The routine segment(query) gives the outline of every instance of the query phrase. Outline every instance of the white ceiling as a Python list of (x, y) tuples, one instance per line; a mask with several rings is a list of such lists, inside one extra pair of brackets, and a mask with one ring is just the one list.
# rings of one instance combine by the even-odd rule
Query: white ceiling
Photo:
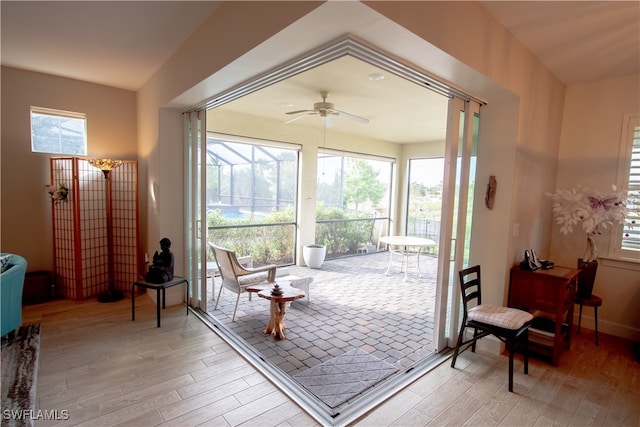
[(531, 51), (555, 76), (567, 85), (625, 75), (640, 72), (640, 1), (482, 1), (483, 6), (490, 13)]
[[(1, 5), (1, 61), (3, 65), (58, 75), (131, 90), (139, 89), (153, 74), (210, 15), (219, 3), (204, 1), (184, 2), (159, 1), (67, 2), (45, 1), (39, 2), (2, 0)], [(386, 73), (383, 81), (369, 81), (366, 75), (381, 71), (351, 58), (346, 58), (317, 68), (229, 104), (225, 108), (284, 121), (290, 118), (285, 111), (312, 108), (313, 103), (320, 101), (320, 91), (329, 90), (328, 102), (334, 102), (337, 108), (370, 119), (367, 126), (340, 116), (333, 120), (342, 132), (351, 132), (391, 141), (410, 142), (443, 138), (446, 100), (426, 90), (417, 90), (415, 85)], [(527, 2), (483, 2), (484, 7), (507, 28), (563, 82), (569, 84), (640, 72), (640, 2), (579, 2), (537, 1)], [(295, 125), (322, 124), (315, 115), (297, 120)]]
[(153, 74), (204, 22), (217, 6), (219, 2), (201, 1), (11, 1), (2, 0), (0, 4), (1, 12), (1, 61), (2, 65), (57, 75), (130, 90), (138, 90)]

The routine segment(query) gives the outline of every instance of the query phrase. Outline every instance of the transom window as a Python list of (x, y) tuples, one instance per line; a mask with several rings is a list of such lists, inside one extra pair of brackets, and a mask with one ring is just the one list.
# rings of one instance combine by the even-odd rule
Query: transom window
[(87, 149), (86, 114), (38, 107), (31, 107), (31, 143), (33, 152), (61, 154), (66, 155), (87, 155)]

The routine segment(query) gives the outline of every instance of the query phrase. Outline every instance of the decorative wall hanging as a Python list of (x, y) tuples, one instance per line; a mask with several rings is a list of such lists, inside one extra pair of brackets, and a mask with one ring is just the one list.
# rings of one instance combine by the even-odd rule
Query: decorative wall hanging
[(489, 210), (493, 210), (494, 201), (497, 189), (497, 181), (494, 175), (491, 175), (489, 179), (489, 184), (488, 182), (485, 198), (485, 204)]

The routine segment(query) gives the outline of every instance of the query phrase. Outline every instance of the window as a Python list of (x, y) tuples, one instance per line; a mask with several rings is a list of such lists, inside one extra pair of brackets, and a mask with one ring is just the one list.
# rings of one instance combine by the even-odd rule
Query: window
[(293, 264), (295, 260), (296, 216), (299, 147), (268, 141), (209, 133), (207, 138), (206, 195), (208, 241), (233, 250), (241, 256), (250, 255), (254, 266), (270, 264), (285, 265)]
[(82, 113), (78, 113), (44, 108), (36, 107), (31, 107), (31, 132), (32, 152), (63, 154), (66, 155), (87, 155), (86, 121), (86, 115)]
[(388, 229), (393, 161), (389, 159), (357, 154), (326, 150), (320, 150), (317, 166), (316, 242), (327, 247), (326, 258), (333, 258), (360, 253), (365, 254), (377, 246), (379, 236)]
[(620, 187), (628, 189), (627, 211), (625, 222), (621, 229), (621, 233), (616, 233), (612, 237), (612, 246), (614, 250), (614, 256), (617, 258), (640, 261), (640, 115), (625, 116), (623, 127), (621, 145), (618, 183)]
[(406, 230), (406, 235), (428, 238), (438, 242), (440, 233), (440, 225), (442, 206), (442, 192), (445, 161), (444, 156), (434, 158), (409, 159), (409, 185), (407, 209)]

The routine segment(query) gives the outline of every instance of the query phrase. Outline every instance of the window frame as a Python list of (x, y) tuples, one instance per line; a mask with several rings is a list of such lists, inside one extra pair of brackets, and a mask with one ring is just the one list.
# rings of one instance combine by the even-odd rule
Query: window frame
[[(326, 229), (350, 225), (363, 224), (372, 221), (372, 234), (376, 228), (379, 233), (389, 234), (393, 205), (392, 201), (394, 196), (394, 181), (397, 159), (390, 157), (365, 153), (321, 147), (318, 151), (316, 162), (317, 171), (316, 180), (315, 227), (314, 234), (316, 243), (325, 244), (320, 234), (333, 234)], [(336, 219), (318, 219), (318, 213), (321, 206), (327, 207), (322, 202), (319, 188), (322, 174), (324, 174), (326, 157), (334, 157), (346, 160), (359, 160), (379, 162), (389, 166), (386, 191), (380, 202), (384, 201), (387, 214), (379, 216), (374, 207), (371, 211), (371, 215), (354, 218)], [(368, 253), (367, 245), (361, 245), (365, 242), (358, 242), (358, 246), (364, 246), (356, 249), (355, 253), (333, 251), (334, 247), (328, 246), (326, 257), (328, 259), (354, 255), (364, 255)], [(346, 176), (343, 172), (340, 179), (344, 183)], [(344, 212), (349, 212), (344, 207), (336, 207)]]
[[(88, 138), (87, 131), (87, 114), (83, 113), (35, 106), (30, 106), (30, 120), (31, 150), (33, 153), (56, 154), (61, 155), (86, 156), (88, 148), (87, 145)], [(36, 132), (34, 128), (34, 114), (50, 116), (65, 119), (75, 119), (83, 121), (83, 142), (82, 149), (80, 152), (68, 150), (66, 146), (62, 143), (60, 143), (59, 150), (55, 151), (51, 150), (43, 150), (36, 147), (36, 143), (34, 139)]]
[[(633, 114), (626, 114), (623, 116), (620, 141), (616, 185), (622, 189), (634, 190), (640, 195), (640, 188), (630, 188), (629, 185), (631, 170), (631, 164), (634, 141), (635, 128), (640, 128), (640, 112)], [(622, 246), (624, 224), (614, 224), (610, 237), (610, 246), (609, 256), (616, 260), (631, 262), (640, 265), (640, 250), (624, 249)]]

